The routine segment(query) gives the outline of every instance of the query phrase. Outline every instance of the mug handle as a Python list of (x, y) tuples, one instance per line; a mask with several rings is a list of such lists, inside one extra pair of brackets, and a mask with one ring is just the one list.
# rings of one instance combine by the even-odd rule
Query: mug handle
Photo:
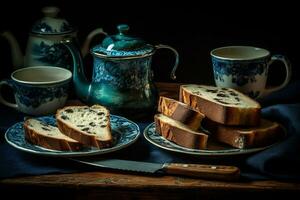
[(82, 48), (81, 52), (83, 57), (84, 57), (89, 53), (90, 45), (91, 42), (93, 38), (97, 35), (102, 34), (106, 36), (108, 35), (102, 28), (98, 28), (94, 30), (89, 33), (82, 47)]
[(2, 93), (2, 87), (3, 85), (7, 85), (12, 88), (13, 88), (13, 85), (10, 80), (4, 80), (0, 82), (0, 102), (7, 106), (17, 109), (18, 108), (17, 104), (9, 102), (3, 98)]
[(281, 55), (273, 55), (268, 63), (268, 70), (269, 68), (269, 67), (273, 62), (277, 60), (283, 62), (284, 66), (285, 64), (286, 76), (284, 81), (281, 85), (272, 87), (265, 89), (262, 95), (263, 96), (265, 96), (273, 92), (281, 89), (285, 87), (289, 82), (291, 78), (292, 73), (291, 69), (291, 65), (289, 61), (285, 56)]
[(178, 50), (176, 50), (170, 46), (161, 44), (155, 46), (157, 50), (158, 49), (169, 49), (175, 54), (176, 58), (175, 63), (172, 70), (170, 75), (171, 79), (175, 80), (176, 78), (176, 77), (175, 73), (179, 63), (179, 53), (176, 51)]

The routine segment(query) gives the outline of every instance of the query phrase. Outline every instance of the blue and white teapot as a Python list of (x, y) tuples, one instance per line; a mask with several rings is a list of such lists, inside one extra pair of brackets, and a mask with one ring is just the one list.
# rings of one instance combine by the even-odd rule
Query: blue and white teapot
[[(15, 69), (31, 66), (55, 66), (70, 69), (73, 64), (71, 56), (68, 50), (65, 46), (60, 43), (67, 38), (71, 39), (73, 42), (77, 42), (77, 30), (70, 25), (65, 19), (59, 18), (58, 14), (60, 9), (56, 7), (44, 7), (42, 10), (44, 17), (36, 22), (33, 26), (29, 34), (29, 38), (27, 42), (25, 56), (22, 55), (21, 49), (17, 41), (11, 32), (7, 31), (4, 32), (0, 35), (3, 37), (9, 42), (11, 48), (12, 58), (12, 63)], [(105, 34), (101, 28), (99, 28), (91, 32), (86, 39), (83, 46), (82, 51), (83, 56), (87, 54), (89, 50), (89, 45), (93, 37), (98, 34)]]
[(119, 33), (115, 35), (108, 36), (103, 40), (101, 44), (97, 45), (91, 49), (91, 53), (94, 59), (92, 80), (90, 83), (83, 73), (82, 59), (73, 44), (69, 42), (65, 43), (71, 51), (73, 56), (74, 62), (73, 80), (77, 96), (82, 100), (89, 104), (93, 104), (98, 103), (108, 107), (113, 114), (118, 114), (134, 118), (140, 118), (153, 112), (157, 104), (157, 92), (153, 80), (153, 72), (151, 68), (152, 57), (158, 49), (164, 48), (172, 50), (176, 57), (175, 64), (171, 73), (171, 78), (175, 79), (175, 72), (178, 64), (179, 58), (178, 52), (172, 47), (165, 45), (151, 45), (140, 39), (127, 34), (129, 29), (129, 25), (117, 25)]

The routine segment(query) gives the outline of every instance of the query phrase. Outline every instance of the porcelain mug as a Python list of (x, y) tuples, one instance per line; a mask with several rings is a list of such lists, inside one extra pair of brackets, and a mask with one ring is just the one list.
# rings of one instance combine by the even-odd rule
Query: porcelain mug
[[(288, 60), (285, 56), (279, 55), (275, 55), (271, 56), (270, 52), (267, 50), (262, 48), (247, 46), (225, 46), (227, 47), (222, 47), (212, 50), (210, 54), (211, 56), (215, 82), (218, 87), (227, 87), (236, 89), (253, 98), (260, 98), (269, 94), (272, 92), (279, 90), (286, 86), (289, 82), (291, 78), (291, 66)], [(268, 75), (269, 68), (275, 60), (279, 60), (284, 64), (286, 72), (285, 79), (281, 85), (274, 87), (267, 88), (266, 86)]]
[[(44, 115), (51, 114), (55, 113), (57, 109), (64, 106), (68, 97), (68, 92), (72, 74), (69, 70), (62, 68), (50, 66), (37, 66), (33, 67), (29, 67), (21, 69), (14, 71), (11, 75), (11, 79), (7, 80), (0, 81), (0, 102), (7, 106), (14, 108), (24, 113), (31, 115)], [(7, 85), (13, 89), (14, 93), (15, 103), (9, 101), (5, 99), (6, 93), (3, 93), (1, 89), (2, 89), (3, 85)]]

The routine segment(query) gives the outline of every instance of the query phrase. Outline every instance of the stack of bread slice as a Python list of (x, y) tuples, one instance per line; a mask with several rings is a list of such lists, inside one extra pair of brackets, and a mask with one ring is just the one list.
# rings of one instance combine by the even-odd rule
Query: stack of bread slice
[[(220, 88), (213, 86), (189, 84), (180, 86), (179, 101), (169, 99), (161, 97), (159, 103), (159, 112), (163, 113), (155, 116), (156, 129), (161, 135), (167, 139), (185, 147), (203, 149), (206, 147), (208, 138), (230, 145), (236, 148), (246, 148), (263, 146), (272, 144), (284, 136), (284, 132), (280, 124), (261, 118), (261, 107), (258, 102), (232, 88)], [(207, 132), (198, 128), (202, 124), (201, 128), (205, 128), (210, 134), (206, 135)]]
[(57, 127), (48, 124), (37, 119), (32, 118), (26, 119), (23, 125), (26, 140), (31, 143), (37, 145), (50, 149), (64, 151), (76, 151), (81, 149), (84, 147), (93, 147), (100, 149), (113, 146), (113, 138), (111, 133), (110, 116), (108, 109), (99, 105), (94, 105), (92, 106), (68, 106), (58, 110), (56, 114), (56, 119)]
[(177, 144), (188, 148), (201, 149), (206, 149), (208, 136), (202, 132), (198, 131), (202, 120), (204, 116), (200, 111), (195, 110), (188, 105), (183, 103), (176, 100), (165, 97), (160, 97), (158, 105), (158, 110), (161, 114), (155, 114), (154, 119), (157, 132), (165, 138)]

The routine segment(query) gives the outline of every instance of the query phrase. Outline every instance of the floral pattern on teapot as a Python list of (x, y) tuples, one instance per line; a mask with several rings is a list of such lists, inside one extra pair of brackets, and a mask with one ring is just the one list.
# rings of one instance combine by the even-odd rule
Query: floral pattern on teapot
[(108, 84), (121, 90), (124, 89), (128, 89), (143, 90), (152, 78), (152, 73), (147, 71), (150, 69), (148, 69), (151, 64), (151, 57), (144, 58), (120, 61), (116, 60), (112, 60), (94, 59), (94, 63), (93, 82)]

